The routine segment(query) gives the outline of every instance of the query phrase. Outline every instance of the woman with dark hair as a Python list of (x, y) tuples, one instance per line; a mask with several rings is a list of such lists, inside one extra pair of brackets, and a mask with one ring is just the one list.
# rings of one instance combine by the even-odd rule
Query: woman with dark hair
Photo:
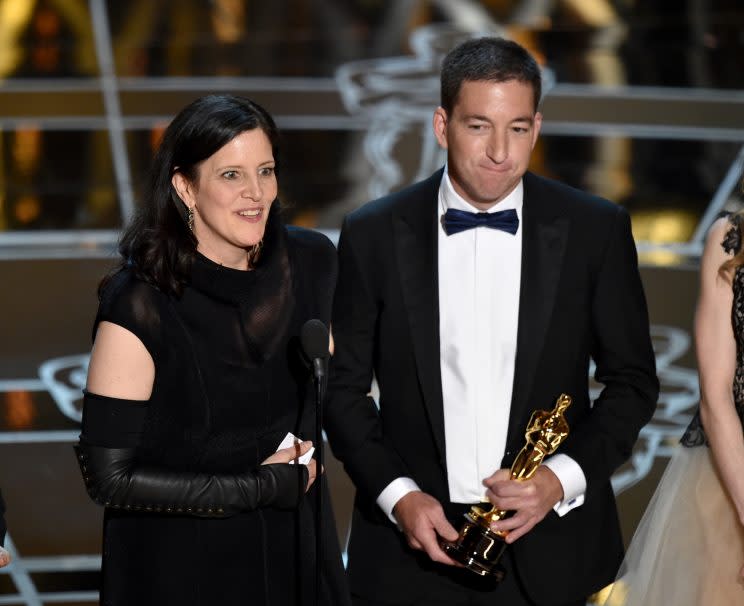
[(744, 440), (744, 249), (743, 245), (744, 212), (718, 218), (709, 231), (700, 265), (700, 292), (695, 315), (695, 339), (701, 394), (699, 409), (682, 438), (637, 529), (605, 606), (636, 606), (671, 604), (678, 606), (727, 606), (744, 603)]
[(102, 282), (84, 405), (83, 428), (76, 451), (89, 495), (104, 507), (102, 605), (315, 604), (347, 604), (348, 598), (328, 497), (324, 500), (321, 574), (316, 577), (314, 491), (327, 490), (306, 441), (278, 449), (285, 436), (313, 437), (315, 412), (311, 370), (302, 358), (298, 337), (302, 324), (314, 317), (328, 323), (336, 271), (334, 247), (322, 234), (282, 225), (277, 200), (277, 131), (270, 114), (246, 98), (221, 95), (200, 98), (181, 111), (167, 128), (154, 160), (145, 202), (120, 241), (121, 266)]

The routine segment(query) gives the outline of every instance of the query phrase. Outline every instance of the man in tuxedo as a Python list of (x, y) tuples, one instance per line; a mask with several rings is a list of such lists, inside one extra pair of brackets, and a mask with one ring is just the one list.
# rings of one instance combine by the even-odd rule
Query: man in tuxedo
[[(652, 415), (658, 390), (645, 301), (627, 212), (610, 202), (526, 171), (540, 128), (541, 73), (534, 59), (518, 44), (499, 38), (483, 38), (463, 43), (448, 54), (442, 65), (441, 106), (434, 111), (433, 128), (440, 145), (447, 150), (447, 165), (426, 180), (363, 206), (345, 218), (339, 242), (340, 267), (332, 321), (335, 345), (327, 402), (326, 429), (333, 449), (357, 487), (348, 555), (348, 573), (356, 605), (498, 604), (512, 606), (575, 606), (614, 579), (623, 550), (610, 476), (629, 456), (639, 431)], [(496, 584), (456, 565), (440, 547), (439, 539), (454, 540), (470, 505), (486, 500), (516, 514), (497, 523), (495, 530), (508, 531), (504, 582)], [(525, 429), (534, 409), (550, 409), (563, 391), (574, 399), (566, 414), (571, 433), (556, 453), (545, 461), (530, 480), (510, 481), (508, 468), (525, 443)], [(593, 404), (587, 387), (590, 357), (596, 362), (596, 379), (605, 386)], [(369, 395), (373, 375), (380, 388), (378, 407)]]

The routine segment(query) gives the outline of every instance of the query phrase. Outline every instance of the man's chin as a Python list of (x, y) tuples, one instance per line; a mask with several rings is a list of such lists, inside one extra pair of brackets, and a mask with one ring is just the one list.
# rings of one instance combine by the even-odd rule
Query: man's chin
[(513, 188), (505, 190), (502, 187), (497, 190), (493, 189), (484, 191), (476, 196), (478, 197), (471, 197), (470, 203), (482, 211), (489, 209), (503, 200), (513, 189)]

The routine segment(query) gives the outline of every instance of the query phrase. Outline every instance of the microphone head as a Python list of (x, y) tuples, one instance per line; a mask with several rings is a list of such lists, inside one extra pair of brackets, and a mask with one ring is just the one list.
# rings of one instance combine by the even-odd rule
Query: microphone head
[(311, 319), (304, 323), (301, 329), (300, 338), (303, 351), (309, 360), (324, 359), (329, 357), (329, 331), (322, 321), (315, 319)]

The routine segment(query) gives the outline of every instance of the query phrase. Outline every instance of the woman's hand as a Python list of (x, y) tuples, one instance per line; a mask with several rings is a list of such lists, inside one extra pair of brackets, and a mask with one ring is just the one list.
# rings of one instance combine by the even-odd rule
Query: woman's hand
[(0, 547), (0, 568), (6, 566), (10, 563), (11, 559), (10, 555), (4, 548)]
[[(264, 464), (279, 464), (283, 463), (287, 464), (298, 459), (303, 455), (309, 451), (313, 444), (312, 441), (303, 441), (287, 448), (278, 450), (261, 463)], [(317, 465), (315, 459), (311, 458), (306, 465), (308, 468), (308, 482), (306, 488), (306, 493), (314, 482), (317, 476)]]

